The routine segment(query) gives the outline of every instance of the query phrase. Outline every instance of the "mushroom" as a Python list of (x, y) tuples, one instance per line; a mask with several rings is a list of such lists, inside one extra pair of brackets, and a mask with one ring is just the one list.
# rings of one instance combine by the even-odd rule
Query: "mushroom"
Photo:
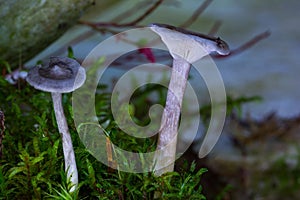
[(73, 192), (78, 184), (78, 174), (76, 164), (74, 151), (71, 138), (68, 127), (66, 119), (64, 113), (62, 103), (62, 93), (68, 93), (73, 91), (82, 86), (85, 80), (86, 76), (84, 68), (80, 66), (78, 62), (73, 59), (65, 57), (51, 57), (50, 60), (49, 65), (45, 67), (37, 66), (34, 67), (30, 70), (26, 79), (28, 83), (36, 89), (47, 92), (51, 92), (56, 120), (57, 122), (58, 128), (62, 138), (62, 144), (64, 156), (65, 164), (65, 169), (67, 173), (68, 180), (70, 180), (71, 184), (70, 192)]
[(167, 47), (173, 59), (172, 73), (168, 89), (166, 102), (161, 121), (161, 125), (158, 138), (157, 153), (155, 156), (155, 165), (154, 170), (156, 175), (160, 175), (166, 172), (173, 171), (174, 167), (179, 120), (181, 107), (184, 94), (190, 69), (190, 63), (193, 63), (212, 52), (216, 52), (221, 55), (228, 55), (230, 52), (228, 45), (224, 41), (219, 38), (190, 31), (180, 28), (165, 24), (154, 23), (150, 25), (151, 30), (158, 34), (161, 38), (161, 39)]

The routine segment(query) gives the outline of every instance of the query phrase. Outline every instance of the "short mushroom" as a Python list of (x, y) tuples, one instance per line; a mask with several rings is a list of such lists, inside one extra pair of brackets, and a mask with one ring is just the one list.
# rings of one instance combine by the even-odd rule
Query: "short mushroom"
[(154, 168), (156, 176), (169, 171), (173, 171), (174, 167), (176, 148), (178, 126), (183, 97), (187, 82), (188, 76), (190, 69), (190, 64), (213, 52), (216, 52), (221, 55), (228, 55), (230, 52), (228, 45), (222, 39), (190, 31), (180, 28), (165, 24), (154, 23), (150, 25), (151, 30), (158, 34), (161, 38), (161, 39), (167, 47), (173, 59), (173, 64), (171, 77), (169, 85), (165, 108), (163, 112), (157, 147), (157, 150), (161, 150), (155, 157), (155, 162), (156, 164)]
[(73, 91), (82, 86), (85, 80), (86, 76), (84, 68), (80, 66), (78, 62), (73, 59), (65, 57), (51, 57), (50, 60), (49, 65), (45, 67), (38, 66), (34, 67), (30, 70), (26, 79), (29, 84), (35, 88), (42, 91), (51, 92), (57, 125), (62, 138), (62, 143), (65, 162), (65, 169), (67, 173), (67, 177), (70, 181), (72, 185), (69, 191), (73, 192), (78, 184), (78, 174), (76, 164), (74, 151), (68, 127), (64, 113), (62, 103), (62, 93), (68, 93)]

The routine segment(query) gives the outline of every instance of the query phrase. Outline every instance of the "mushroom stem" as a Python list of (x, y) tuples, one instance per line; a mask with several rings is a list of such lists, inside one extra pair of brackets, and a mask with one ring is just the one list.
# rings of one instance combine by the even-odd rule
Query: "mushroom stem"
[(164, 173), (168, 172), (173, 171), (175, 159), (176, 151), (177, 138), (179, 123), (180, 114), (184, 93), (186, 87), (188, 76), (190, 69), (190, 63), (184, 59), (178, 56), (173, 60), (173, 67), (167, 95), (166, 104), (163, 112), (157, 148), (156, 161), (155, 170), (155, 174), (159, 176)]
[(61, 135), (62, 139), (62, 144), (64, 156), (65, 164), (65, 170), (67, 173), (67, 177), (70, 181), (72, 185), (69, 192), (73, 192), (76, 188), (78, 184), (78, 174), (75, 157), (74, 151), (70, 134), (68, 127), (63, 109), (62, 102), (62, 93), (53, 92), (51, 93), (52, 97), (55, 114), (56, 119), (59, 131)]

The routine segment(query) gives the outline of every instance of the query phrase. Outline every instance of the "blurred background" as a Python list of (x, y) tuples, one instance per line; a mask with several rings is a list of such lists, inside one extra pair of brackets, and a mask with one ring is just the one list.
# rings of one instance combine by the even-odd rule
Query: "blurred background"
[[(271, 36), (238, 55), (223, 59), (216, 59), (215, 61), (222, 75), (228, 94), (235, 96), (247, 96), (260, 95), (263, 99), (262, 103), (249, 104), (245, 105), (244, 111), (249, 113), (254, 117), (260, 118), (271, 112), (275, 112), (279, 115), (285, 117), (292, 117), (298, 115), (300, 109), (298, 102), (300, 93), (297, 92), (298, 84), (299, 65), (298, 54), (300, 50), (298, 42), (300, 35), (298, 27), (298, 14), (297, 10), (300, 3), (296, 0), (292, 0), (285, 2), (279, 0), (265, 1), (243, 1), (226, 0), (222, 1), (213, 1), (204, 12), (188, 29), (206, 34), (212, 27), (216, 21), (221, 21), (222, 24), (216, 35), (227, 41), (231, 48), (235, 48), (242, 44), (257, 34), (267, 30), (271, 31)], [(47, 58), (49, 55), (66, 53), (66, 47), (71, 45), (78, 58), (85, 58), (92, 49), (110, 35), (98, 33), (90, 28), (82, 25), (77, 25), (69, 30), (58, 40), (39, 55), (26, 64), (26, 66), (33, 66), (38, 60)], [(155, 22), (171, 24), (176, 26), (184, 22), (199, 6), (203, 2), (196, 0), (178, 1), (167, 1), (139, 24), (146, 26), (151, 23)], [(97, 3), (84, 14), (82, 20), (86, 21), (101, 22), (108, 22), (119, 14), (134, 6), (142, 1), (129, 0), (125, 2), (121, 1), (114, 1), (106, 7), (101, 6), (97, 8)], [(134, 14), (123, 21), (129, 21), (142, 13), (146, 9), (137, 9)], [(74, 39), (85, 34), (87, 36), (74, 41)]]

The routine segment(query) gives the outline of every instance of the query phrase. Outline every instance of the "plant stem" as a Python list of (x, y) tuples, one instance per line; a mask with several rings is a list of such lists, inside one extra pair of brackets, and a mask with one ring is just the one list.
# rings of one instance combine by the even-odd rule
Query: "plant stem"
[(159, 135), (157, 148), (157, 152), (155, 156), (156, 160), (155, 170), (155, 174), (159, 176), (164, 173), (173, 171), (174, 167), (175, 157), (176, 153), (177, 135), (178, 131), (180, 114), (184, 93), (186, 86), (187, 82), (188, 74), (190, 70), (190, 65), (187, 61), (180, 57), (176, 56), (173, 61), (173, 67), (170, 81), (168, 89), (166, 104), (164, 110), (162, 117), (160, 131)]
[(70, 192), (74, 191), (78, 184), (78, 173), (76, 164), (74, 151), (71, 138), (66, 120), (63, 109), (62, 102), (62, 94), (60, 93), (53, 93), (55, 92), (51, 93), (52, 97), (55, 114), (56, 119), (59, 131), (61, 135), (62, 139), (62, 144), (64, 156), (65, 164), (65, 170), (67, 173), (67, 177), (70, 181), (72, 185)]

